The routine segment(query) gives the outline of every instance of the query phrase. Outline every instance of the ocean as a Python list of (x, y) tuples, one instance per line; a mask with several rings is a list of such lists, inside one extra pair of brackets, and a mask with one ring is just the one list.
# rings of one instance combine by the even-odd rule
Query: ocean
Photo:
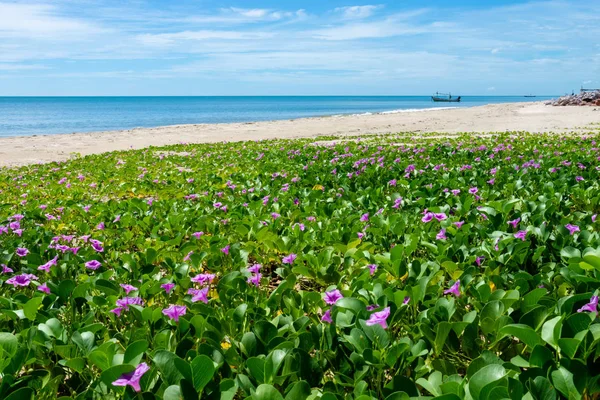
[(307, 117), (372, 113), (388, 113), (456, 107), (469, 107), (497, 103), (547, 100), (557, 96), (539, 96), (533, 99), (520, 96), (463, 96), (461, 103), (434, 103), (429, 96), (267, 96), (245, 97), (0, 97), (0, 137), (44, 135), (79, 132), (90, 132), (185, 124), (244, 122), (291, 119)]

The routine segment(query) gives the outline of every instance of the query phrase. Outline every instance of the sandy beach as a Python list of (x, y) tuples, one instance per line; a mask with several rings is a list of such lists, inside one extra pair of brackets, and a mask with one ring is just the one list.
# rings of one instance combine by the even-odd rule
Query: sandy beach
[(600, 107), (557, 107), (547, 106), (539, 102), (496, 104), (477, 107), (391, 113), (305, 118), (301, 119), (244, 123), (178, 125), (117, 131), (0, 138), (0, 166), (11, 166), (65, 160), (77, 154), (86, 155), (112, 151), (182, 143), (202, 143), (283, 138), (303, 138), (327, 135), (348, 136), (404, 132), (426, 133), (433, 132), (452, 134), (463, 132), (492, 132), (515, 131), (542, 132), (591, 132), (600, 130)]

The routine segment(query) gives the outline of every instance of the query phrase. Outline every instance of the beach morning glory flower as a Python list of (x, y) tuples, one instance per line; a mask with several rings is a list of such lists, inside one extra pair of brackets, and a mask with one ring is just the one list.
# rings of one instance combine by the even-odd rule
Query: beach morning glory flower
[(141, 392), (140, 381), (142, 377), (150, 368), (146, 363), (142, 363), (137, 366), (133, 372), (121, 375), (120, 378), (111, 383), (115, 386), (125, 386), (129, 385), (137, 392)]
[(85, 267), (92, 270), (96, 270), (102, 265), (99, 261), (95, 260), (92, 260), (85, 263)]
[(256, 287), (260, 286), (260, 281), (262, 277), (262, 275), (261, 273), (257, 273), (248, 278), (247, 282), (252, 284), (256, 286)]
[(446, 240), (447, 238), (446, 234), (446, 230), (445, 229), (441, 229), (437, 235), (436, 234), (436, 239), (439, 240)]
[(478, 256), (475, 261), (477, 265), (477, 266), (481, 266), (482, 263), (485, 259), (485, 257), (482, 257)]
[(451, 287), (443, 292), (444, 295), (448, 294), (452, 294), (459, 298), (460, 294), (460, 280), (457, 280)]
[(421, 220), (422, 220), (422, 222), (426, 223), (430, 222), (434, 218), (434, 214), (430, 212), (426, 212), (428, 213), (425, 213)]
[(403, 301), (403, 305), (407, 305), (410, 301), (412, 299), (408, 296), (406, 296)]
[(445, 213), (434, 213), (434, 217), (439, 221), (445, 220), (447, 217)]
[(124, 289), (127, 295), (131, 292), (134, 291), (138, 290), (139, 289), (129, 284), (120, 284), (120, 287)]
[(57, 262), (58, 256), (55, 257), (46, 263), (38, 267), (38, 270), (42, 270), (46, 272), (49, 272), (51, 267), (57, 265)]
[(230, 245), (226, 245), (225, 247), (220, 250), (226, 255), (229, 255)]
[(184, 263), (185, 262), (189, 261), (194, 252), (192, 251), (190, 251), (190, 252), (186, 254), (186, 255), (183, 259)]
[(176, 322), (178, 322), (180, 317), (186, 314), (186, 310), (187, 310), (186, 306), (182, 305), (171, 305), (167, 308), (162, 310), (162, 313), (168, 317)]
[(368, 269), (369, 269), (371, 277), (373, 274), (374, 276), (374, 274), (377, 270), (377, 265), (375, 264), (369, 264), (368, 266), (367, 264)]
[(329, 324), (333, 323), (333, 321), (331, 317), (331, 310), (327, 310), (323, 315), (321, 318), (321, 321), (324, 322), (329, 323)]
[(592, 222), (595, 222), (597, 217), (597, 214), (593, 214), (591, 218)]
[(17, 248), (16, 253), (19, 257), (24, 257), (28, 255), (29, 254), (29, 250), (26, 248)]
[(34, 275), (30, 274), (23, 274), (12, 277), (6, 280), (6, 283), (9, 284), (13, 285), (14, 287), (21, 286), (28, 286), (30, 283), (32, 279), (36, 279), (38, 278)]
[(579, 232), (580, 230), (579, 226), (568, 224), (566, 224), (565, 227), (570, 233), (570, 235), (574, 235), (575, 232)]
[(161, 284), (161, 288), (163, 288), (167, 294), (171, 292), (174, 288), (176, 285), (173, 283), (171, 283)]
[(208, 302), (208, 297), (207, 297), (209, 289), (208, 287), (203, 287), (205, 288), (199, 289), (189, 288), (187, 294), (192, 294), (192, 298), (191, 301), (195, 303), (196, 302), (201, 301), (205, 303), (206, 305)]
[(523, 241), (527, 240), (526, 239), (527, 232), (528, 231), (523, 230), (519, 231), (513, 235), (515, 238), (520, 239)]
[(97, 252), (104, 252), (103, 243), (97, 240), (93, 239), (91, 240), (90, 240), (93, 249)]
[(212, 283), (215, 277), (215, 274), (199, 274), (192, 278), (191, 277), (191, 281), (203, 285), (207, 283)]
[(4, 274), (8, 273), (12, 273), (14, 272), (13, 269), (10, 268), (4, 264), (1, 264), (2, 268), (2, 273)]
[(589, 303), (588, 303), (581, 308), (577, 310), (578, 313), (585, 312), (583, 311), (592, 312), (596, 314), (597, 314), (597, 309), (599, 301), (599, 296), (592, 296)]
[(333, 305), (338, 301), (343, 298), (343, 296), (339, 290), (335, 289), (324, 294), (324, 299), (325, 303), (332, 305)]
[(478, 188), (477, 187), (474, 187), (470, 188), (468, 192), (471, 194), (476, 194), (478, 192)]
[(387, 326), (387, 321), (386, 321), (390, 314), (390, 307), (385, 307), (382, 311), (376, 312), (370, 315), (369, 319), (365, 322), (367, 326), (379, 325), (384, 329), (385, 329), (389, 326)]
[(50, 294), (50, 288), (46, 285), (48, 284), (44, 283), (40, 285), (37, 288), (38, 291), (41, 291), (47, 294)]
[(198, 232), (195, 232), (191, 235), (193, 236), (197, 239), (200, 239), (201, 236), (204, 235), (204, 232), (200, 232), (202, 231)]
[(454, 222), (454, 225), (458, 228), (456, 229), (461, 229), (461, 228), (464, 224), (466, 222), (462, 221), (456, 221), (458, 222)]
[(516, 229), (517, 227), (517, 226), (521, 220), (520, 218), (517, 218), (513, 220), (506, 222), (510, 225), (512, 225), (512, 227)]
[(369, 213), (366, 213), (364, 214), (360, 217), (360, 221), (363, 222), (367, 222), (369, 219)]
[(291, 254), (287, 256), (282, 259), (282, 263), (291, 265), (292, 263), (293, 265), (294, 261), (297, 257), (297, 255), (293, 253), (291, 253)]
[(258, 273), (262, 267), (262, 265), (260, 264), (253, 264), (253, 265), (247, 268), (247, 270), (251, 273)]

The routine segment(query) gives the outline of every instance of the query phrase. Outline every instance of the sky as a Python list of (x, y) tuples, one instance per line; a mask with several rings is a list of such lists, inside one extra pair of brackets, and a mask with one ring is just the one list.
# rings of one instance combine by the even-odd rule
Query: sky
[(330, 0), (218, 0), (46, 0), (18, 1), (0, 0), (0, 96), (223, 95), (428, 95), (436, 91), (449, 91), (457, 95), (479, 95), (564, 94), (583, 86), (600, 88), (600, 0), (517, 1), (513, 0), (390, 0), (386, 1)]

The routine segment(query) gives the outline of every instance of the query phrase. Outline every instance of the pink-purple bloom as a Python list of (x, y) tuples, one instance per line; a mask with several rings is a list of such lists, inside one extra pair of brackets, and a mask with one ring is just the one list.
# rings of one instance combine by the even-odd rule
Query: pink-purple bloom
[(226, 245), (225, 247), (220, 250), (226, 255), (229, 255), (230, 245)]
[(20, 274), (22, 275), (17, 275), (6, 280), (6, 283), (9, 284), (13, 285), (14, 287), (19, 286), (29, 286), (29, 283), (30, 285), (32, 279), (38, 279), (36, 275), (30, 274)]
[(133, 372), (121, 375), (119, 379), (118, 379), (111, 383), (115, 386), (125, 386), (129, 385), (137, 392), (141, 392), (140, 381), (142, 377), (150, 368), (146, 363), (142, 363), (137, 366)]
[(452, 294), (456, 296), (456, 297), (460, 296), (460, 280), (457, 280), (451, 287), (443, 292), (444, 295), (448, 294)]
[(97, 270), (102, 265), (99, 261), (95, 260), (92, 260), (85, 263), (85, 267), (92, 270)]
[(388, 328), (387, 321), (388, 316), (389, 318), (390, 312), (390, 307), (385, 307), (382, 311), (376, 312), (370, 315), (369, 319), (365, 322), (367, 326), (379, 325), (384, 329)]
[(173, 283), (166, 283), (161, 285), (161, 288), (165, 290), (166, 293), (168, 294), (174, 289), (176, 285)]
[(374, 276), (374, 274), (377, 270), (377, 265), (375, 264), (370, 264), (366, 266), (368, 267), (371, 277), (373, 274)]
[(441, 229), (437, 235), (436, 234), (436, 239), (439, 240), (446, 240), (447, 238), (446, 233), (446, 229)]
[(260, 281), (262, 277), (262, 274), (258, 272), (248, 278), (247, 281), (248, 283), (252, 284), (257, 287), (260, 286)]
[(579, 313), (586, 311), (589, 312), (594, 312), (592, 313), (597, 314), (597, 309), (599, 302), (599, 296), (592, 296), (589, 303), (585, 304), (585, 305), (576, 311)]
[(206, 305), (208, 302), (208, 297), (207, 297), (209, 289), (208, 287), (205, 287), (201, 289), (190, 288), (187, 293), (192, 295), (192, 297), (191, 301), (195, 303), (196, 302), (201, 301), (205, 303)]
[(516, 229), (518, 225), (521, 220), (520, 218), (517, 218), (513, 220), (507, 222), (510, 226), (511, 224), (513, 228)]
[(212, 283), (212, 282), (215, 278), (215, 274), (208, 274), (204, 273), (206, 274), (201, 274), (194, 276), (196, 277), (191, 278), (191, 281), (203, 285), (207, 283)]
[(324, 322), (329, 323), (329, 324), (333, 323), (333, 321), (331, 317), (331, 310), (327, 310), (323, 315), (321, 318), (321, 321)]
[(120, 287), (124, 289), (126, 293), (126, 295), (129, 295), (130, 292), (138, 290), (139, 289), (129, 284), (120, 284)]
[(187, 309), (186, 306), (182, 305), (171, 305), (167, 308), (162, 310), (162, 313), (170, 318), (176, 322), (178, 322), (180, 317), (186, 314)]
[(519, 231), (513, 235), (515, 238), (520, 239), (523, 241), (527, 240), (526, 239), (527, 232), (526, 230), (523, 230)]
[(46, 285), (48, 284), (44, 283), (40, 285), (37, 288), (38, 291), (41, 291), (47, 294), (50, 294), (50, 288)]
[(16, 253), (19, 257), (24, 257), (28, 255), (29, 254), (29, 250), (26, 248), (17, 248)]
[(282, 262), (282, 263), (291, 265), (291, 263), (292, 265), (297, 257), (297, 255), (293, 253), (292, 253), (287, 256), (283, 257)]
[(576, 225), (566, 224), (565, 227), (570, 233), (570, 235), (574, 235), (575, 233), (580, 231), (580, 230), (579, 226)]
[(54, 258), (50, 260), (46, 263), (38, 267), (38, 270), (42, 270), (46, 272), (49, 272), (51, 267), (57, 265), (57, 262), (58, 256), (55, 256)]
[(324, 297), (325, 304), (326, 303), (330, 305), (333, 305), (338, 301), (343, 298), (343, 296), (339, 290), (336, 289), (328, 292), (325, 292)]

